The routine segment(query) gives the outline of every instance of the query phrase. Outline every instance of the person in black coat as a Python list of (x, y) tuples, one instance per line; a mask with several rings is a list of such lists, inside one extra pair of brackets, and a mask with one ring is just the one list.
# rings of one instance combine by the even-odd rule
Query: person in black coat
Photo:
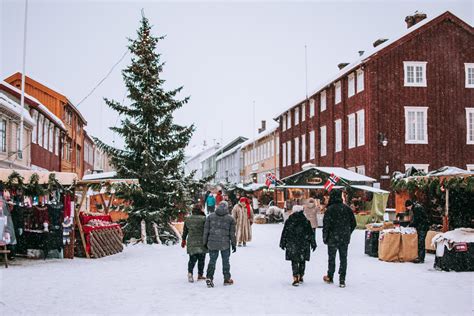
[(315, 236), (310, 223), (302, 211), (297, 211), (290, 215), (284, 226), (280, 241), (280, 248), (287, 251), (285, 253), (286, 260), (291, 261), (292, 264), (293, 280), (292, 286), (297, 286), (301, 283), (303, 283), (303, 278), (305, 271), (305, 261), (310, 261), (310, 249), (315, 250), (316, 248), (316, 243)]
[(427, 233), (429, 229), (429, 225), (426, 213), (423, 207), (419, 204), (410, 200), (406, 200), (405, 205), (406, 209), (413, 212), (412, 220), (408, 226), (416, 228), (418, 237), (418, 258), (413, 263), (424, 263), (425, 255), (425, 241)]
[(341, 190), (334, 190), (330, 191), (330, 197), (327, 210), (325, 213), (323, 221), (323, 241), (328, 247), (328, 270), (327, 275), (322, 278), (327, 283), (333, 283), (333, 278), (335, 270), (335, 261), (336, 253), (339, 252), (340, 263), (339, 272), (339, 277), (340, 287), (345, 287), (345, 282), (347, 266), (347, 258), (348, 246), (350, 242), (350, 237), (356, 226), (356, 222), (355, 217), (351, 209), (343, 203)]

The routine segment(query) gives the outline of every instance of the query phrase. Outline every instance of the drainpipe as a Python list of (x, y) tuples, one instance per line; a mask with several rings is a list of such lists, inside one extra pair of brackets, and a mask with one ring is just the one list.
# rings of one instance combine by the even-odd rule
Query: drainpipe
[(26, 53), (27, 31), (27, 22), (28, 4), (28, 0), (25, 0), (25, 10), (24, 27), (24, 31), (23, 54), (22, 74), (21, 91), (21, 103), (20, 101), (21, 108), (21, 112), (20, 129), (19, 134), (20, 132), (19, 143), (19, 147), (17, 155), (22, 160), (23, 140), (24, 118), (24, 105), (25, 83), (25, 73)]

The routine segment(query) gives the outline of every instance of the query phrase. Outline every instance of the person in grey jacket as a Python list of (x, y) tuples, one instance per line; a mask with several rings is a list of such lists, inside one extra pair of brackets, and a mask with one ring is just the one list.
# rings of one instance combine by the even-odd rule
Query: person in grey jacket
[(206, 283), (208, 287), (214, 287), (213, 279), (216, 265), (216, 262), (220, 252), (221, 253), (224, 279), (224, 285), (232, 285), (233, 283), (230, 272), (230, 264), (229, 260), (230, 256), (230, 248), (232, 248), (232, 252), (236, 252), (235, 220), (229, 213), (227, 202), (222, 201), (218, 206), (215, 212), (207, 217), (204, 228), (203, 240), (209, 251), (210, 260), (208, 264)]

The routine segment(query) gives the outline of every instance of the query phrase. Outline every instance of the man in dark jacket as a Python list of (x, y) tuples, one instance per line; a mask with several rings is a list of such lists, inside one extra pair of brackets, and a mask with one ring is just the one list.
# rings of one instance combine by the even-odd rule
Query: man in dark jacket
[(424, 263), (425, 255), (425, 241), (427, 233), (429, 226), (427, 216), (423, 207), (419, 204), (410, 200), (406, 200), (405, 205), (407, 211), (412, 211), (413, 215), (409, 226), (416, 228), (418, 237), (418, 258), (413, 263)]
[(229, 260), (230, 256), (230, 249), (232, 246), (232, 252), (236, 252), (235, 219), (229, 214), (227, 202), (222, 201), (215, 212), (208, 216), (205, 223), (203, 238), (205, 244), (209, 250), (210, 260), (208, 264), (206, 285), (209, 287), (214, 287), (213, 279), (215, 270), (216, 263), (220, 250), (222, 260), (224, 279), (224, 285), (232, 285), (233, 283), (230, 272), (230, 264)]
[(352, 211), (347, 205), (343, 204), (342, 197), (342, 192), (339, 190), (332, 190), (330, 193), (330, 197), (327, 210), (325, 213), (323, 221), (323, 241), (328, 247), (328, 274), (322, 279), (327, 283), (333, 283), (333, 278), (335, 270), (335, 259), (337, 251), (339, 251), (340, 264), (339, 271), (339, 277), (340, 287), (345, 287), (345, 282), (347, 266), (347, 258), (348, 246), (350, 242), (350, 237), (356, 226), (356, 222), (355, 217)]
[(187, 244), (187, 252), (189, 256), (188, 267), (188, 282), (194, 282), (193, 273), (194, 267), (197, 261), (198, 263), (198, 275), (197, 280), (202, 280), (206, 278), (203, 275), (207, 249), (204, 245), (203, 238), (204, 227), (206, 218), (199, 203), (193, 206), (192, 215), (186, 218), (184, 222), (184, 228), (182, 238), (182, 244), (183, 249)]

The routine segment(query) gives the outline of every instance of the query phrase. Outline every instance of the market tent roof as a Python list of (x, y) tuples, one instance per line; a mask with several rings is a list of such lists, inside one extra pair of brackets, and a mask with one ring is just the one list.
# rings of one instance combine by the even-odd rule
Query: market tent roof
[(449, 166), (445, 166), (433, 171), (432, 171), (427, 174), (428, 177), (433, 176), (439, 177), (446, 176), (452, 176), (461, 175), (459, 176), (466, 175), (474, 175), (474, 172), (472, 172), (462, 169), (455, 167)]
[(351, 187), (358, 189), (375, 193), (386, 194), (390, 194), (390, 192), (388, 191), (377, 188), (372, 187), (364, 185), (351, 185)]
[[(275, 187), (275, 188), (280, 189), (324, 189), (324, 186), (322, 185), (280, 185)], [(333, 189), (340, 189), (345, 188), (342, 186), (333, 186)]]
[(248, 185), (245, 185), (241, 183), (240, 183), (235, 186), (235, 187), (242, 190), (251, 192), (252, 191), (257, 191), (259, 190), (268, 187), (263, 183), (252, 183)]
[(111, 179), (117, 176), (117, 172), (115, 171), (110, 171), (112, 172), (107, 172), (97, 173), (85, 175), (84, 176), (82, 180), (85, 181), (90, 180), (107, 179)]
[(30, 178), (33, 174), (38, 174), (39, 178), (39, 184), (47, 184), (49, 179), (49, 175), (54, 173), (56, 179), (60, 184), (67, 185), (73, 184), (73, 182), (78, 180), (78, 177), (76, 173), (60, 172), (39, 171), (33, 170), (26, 170), (6, 169), (0, 168), (0, 180), (4, 182), (8, 181), (8, 177), (15, 171), (23, 177), (25, 182), (28, 182)]
[(344, 168), (338, 167), (309, 167), (304, 170), (282, 179), (281, 180), (285, 182), (293, 178), (300, 176), (304, 173), (307, 173), (315, 170), (324, 173), (328, 175), (334, 174), (340, 178), (349, 182), (375, 182), (376, 180), (372, 178), (357, 173)]

